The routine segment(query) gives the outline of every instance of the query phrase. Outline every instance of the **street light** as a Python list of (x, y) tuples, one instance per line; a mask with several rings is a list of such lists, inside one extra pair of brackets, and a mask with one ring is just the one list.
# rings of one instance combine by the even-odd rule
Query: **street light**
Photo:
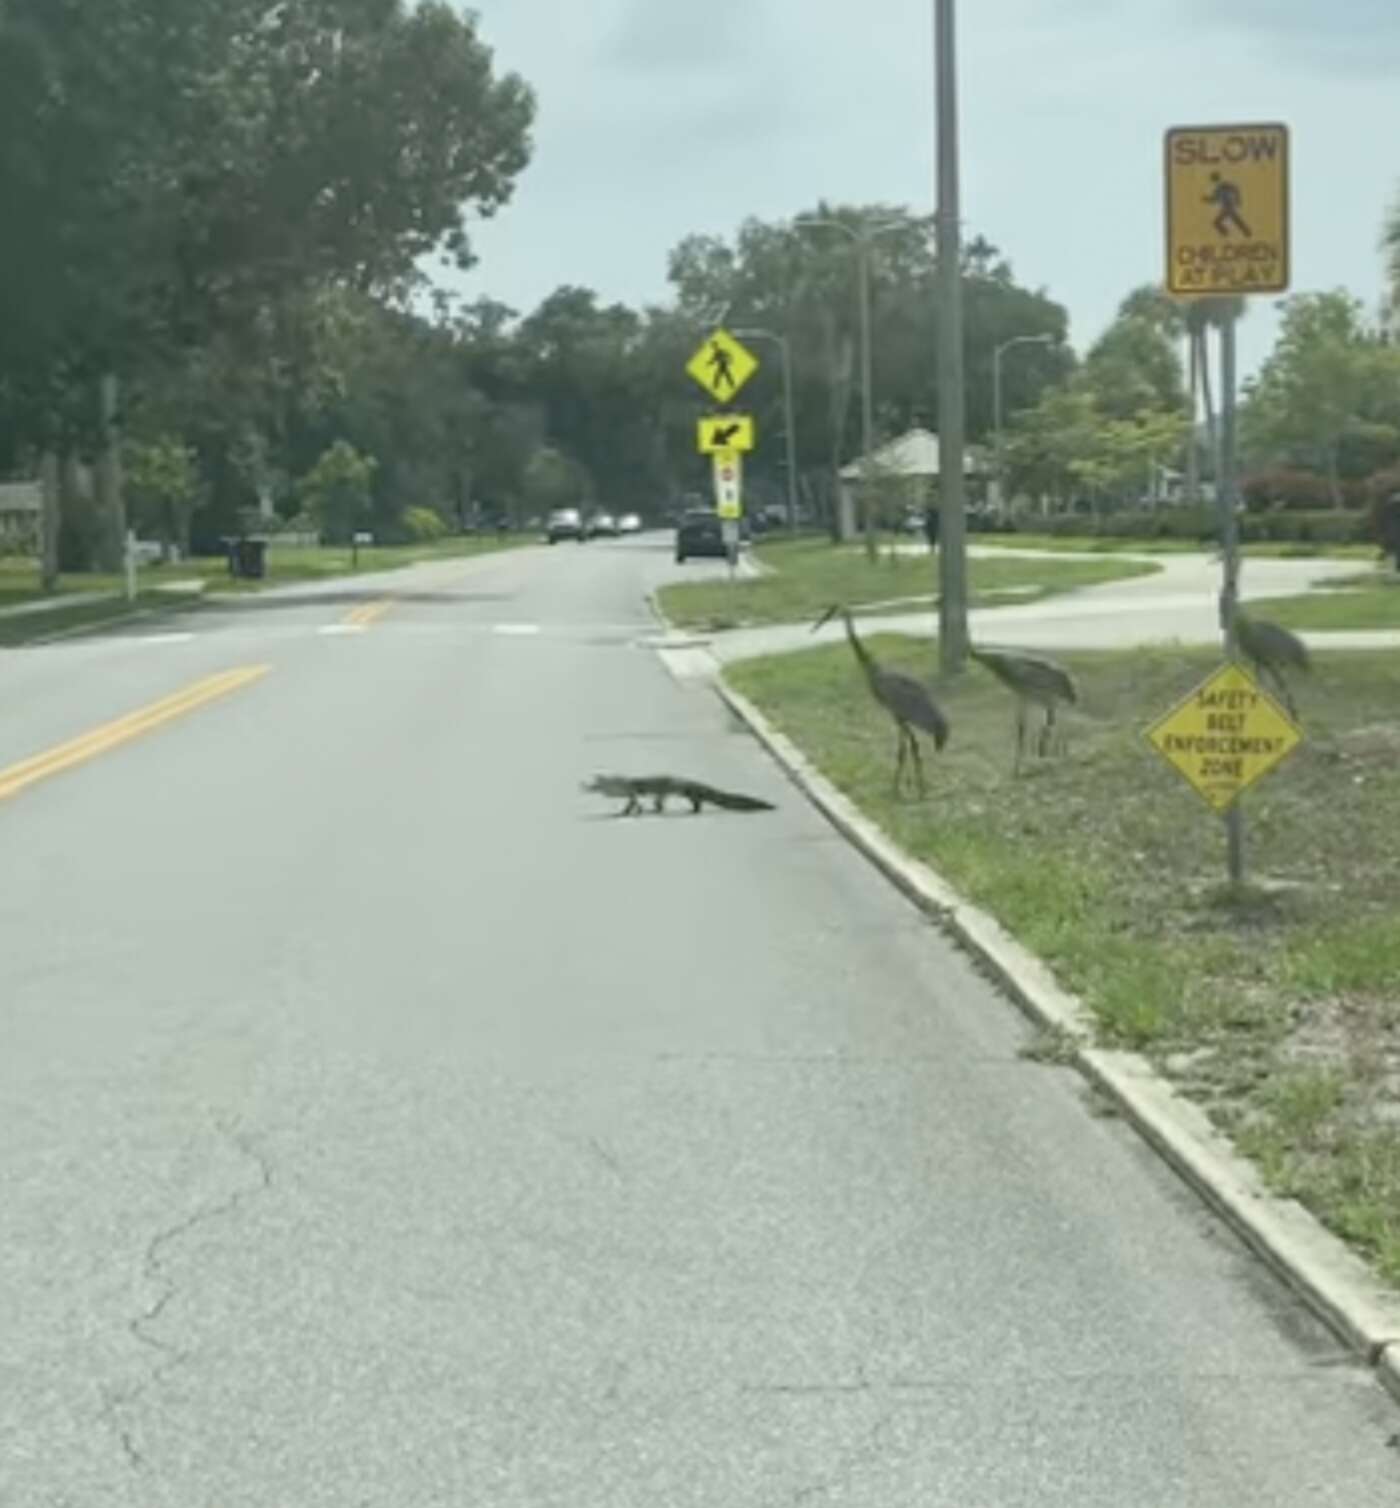
[(786, 335), (759, 328), (743, 328), (734, 332), (737, 337), (771, 342), (779, 347), (782, 365), (787, 461), (787, 482), (789, 525), (792, 530), (797, 530), (797, 488), (795, 422), (790, 343)]
[(1057, 339), (1053, 334), (1044, 333), (1036, 335), (1025, 335), (1014, 337), (995, 347), (993, 365), (994, 393), (994, 447), (996, 462), (996, 504), (1001, 505), (1004, 480), (1004, 468), (1001, 365), (1003, 354), (1018, 345), (1053, 345)]
[(902, 220), (868, 224), (862, 220), (858, 229), (843, 221), (828, 217), (802, 216), (793, 221), (798, 227), (821, 227), (839, 230), (851, 240), (857, 251), (858, 301), (862, 373), (862, 444), (861, 489), (867, 552), (873, 558), (875, 551), (873, 511), (870, 504), (868, 475), (873, 442), (873, 410), (870, 263), (870, 248), (875, 236), (907, 227)]

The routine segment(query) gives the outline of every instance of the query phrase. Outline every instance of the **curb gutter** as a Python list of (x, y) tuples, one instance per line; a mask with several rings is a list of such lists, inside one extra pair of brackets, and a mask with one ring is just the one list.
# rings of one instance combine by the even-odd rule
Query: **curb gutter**
[(777, 730), (749, 700), (715, 676), (717, 693), (821, 813), (914, 904), (944, 926), (1036, 1024), (1064, 1033), (1073, 1046), (1071, 1060), (1080, 1073), (1113, 1101), (1120, 1113), (1233, 1230), (1370, 1367), (1395, 1398), (1400, 1401), (1400, 1297), (1383, 1286), (1360, 1259), (1296, 1201), (1275, 1196), (1196, 1105), (1182, 1097), (1138, 1054), (1094, 1048), (1092, 1017), (1083, 1002), (1063, 989), (1045, 964), (1022, 946), (989, 914), (966, 902), (937, 872), (906, 854), (821, 774), (793, 742)]

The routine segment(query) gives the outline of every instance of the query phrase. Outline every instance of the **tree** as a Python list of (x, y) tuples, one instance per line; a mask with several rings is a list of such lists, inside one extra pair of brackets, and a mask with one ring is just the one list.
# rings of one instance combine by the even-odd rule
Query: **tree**
[(337, 440), (321, 457), (301, 482), (299, 492), (303, 508), (318, 524), (327, 540), (334, 543), (346, 543), (368, 520), (372, 497), (372, 484), (377, 464), (373, 457), (363, 456), (343, 440)]
[(1361, 427), (1381, 421), (1385, 411), (1400, 419), (1400, 358), (1367, 324), (1362, 304), (1343, 290), (1297, 295), (1286, 301), (1279, 340), (1248, 392), (1242, 419), (1242, 434), (1246, 448), (1255, 459), (1312, 466), (1326, 476), (1334, 506), (1342, 506), (1341, 459), (1344, 441)]
[[(504, 203), (529, 154), (533, 98), (514, 75), (497, 76), (474, 23), (440, 0), (309, 0), (273, 7), (260, 0), (6, 0), (0, 11), (0, 202), (6, 205), (6, 235), (0, 238), (0, 428), (8, 441), (72, 454), (101, 430), (89, 392), (106, 372), (120, 374), (129, 393), (188, 360), (240, 388), (233, 372), (273, 373), (291, 363), (302, 315), (317, 293), (333, 288), (401, 294), (419, 279), (418, 262), (432, 252), (469, 264), (468, 214), (490, 215)], [(253, 383), (223, 428), (208, 422), (203, 442), (217, 507), (227, 517), (236, 507), (232, 450), (252, 430), (275, 448), (279, 406)]]
[(195, 451), (172, 435), (164, 434), (149, 442), (129, 441), (125, 449), (124, 466), (126, 487), (135, 526), (139, 532), (153, 534), (163, 543), (163, 557), (168, 559), (173, 547), (188, 551), (189, 520), (201, 489)]
[(1181, 364), (1172, 342), (1160, 324), (1134, 313), (1118, 318), (1091, 349), (1084, 363), (1083, 378), (1101, 411), (1114, 418), (1129, 418), (1146, 410), (1182, 410), (1186, 407)]

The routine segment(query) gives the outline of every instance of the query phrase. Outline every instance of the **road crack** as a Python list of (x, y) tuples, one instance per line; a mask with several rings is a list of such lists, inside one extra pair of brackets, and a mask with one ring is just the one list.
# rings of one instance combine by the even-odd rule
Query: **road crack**
[(157, 1295), (147, 1307), (127, 1321), (125, 1329), (138, 1344), (157, 1358), (145, 1378), (135, 1384), (106, 1390), (98, 1420), (114, 1432), (129, 1470), (142, 1473), (148, 1461), (137, 1442), (133, 1426), (124, 1420), (167, 1375), (190, 1359), (192, 1353), (161, 1336), (157, 1327), (179, 1292), (179, 1284), (169, 1269), (170, 1250), (201, 1228), (232, 1218), (249, 1201), (269, 1192), (274, 1185), (274, 1170), (268, 1158), (239, 1127), (220, 1124), (215, 1128), (252, 1168), (254, 1176), (218, 1202), (203, 1206), (152, 1235), (142, 1255), (141, 1281)]

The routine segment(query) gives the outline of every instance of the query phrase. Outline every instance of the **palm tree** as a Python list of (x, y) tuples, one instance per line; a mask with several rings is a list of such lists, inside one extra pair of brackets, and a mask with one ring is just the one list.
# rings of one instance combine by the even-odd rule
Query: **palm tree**
[(1387, 215), (1382, 234), (1381, 248), (1386, 259), (1387, 274), (1389, 282), (1388, 314), (1392, 324), (1400, 322), (1400, 197), (1397, 197)]

